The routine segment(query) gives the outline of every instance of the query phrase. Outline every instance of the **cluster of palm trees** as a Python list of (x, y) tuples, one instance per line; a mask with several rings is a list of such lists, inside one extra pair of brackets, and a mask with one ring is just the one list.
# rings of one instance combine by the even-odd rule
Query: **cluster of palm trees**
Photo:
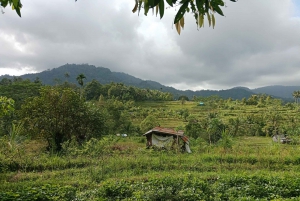
[(296, 91), (294, 91), (293, 94), (292, 94), (295, 99), (295, 102), (298, 104), (300, 96), (300, 90)]
[[(86, 79), (86, 76), (85, 75), (81, 73), (82, 74), (79, 74), (76, 78), (77, 81), (80, 86), (81, 86), (80, 91), (80, 98), (82, 97), (83, 89), (84, 81), (82, 80)], [(68, 72), (67, 71), (64, 75), (67, 83), (68, 79), (70, 76)]]
[[(77, 81), (80, 86), (83, 87), (84, 83), (83, 80), (87, 78), (86, 77), (85, 75), (81, 73), (82, 74), (79, 74), (76, 78)], [(64, 75), (64, 76), (66, 80), (67, 83), (68, 79), (70, 76), (68, 72), (67, 71)]]

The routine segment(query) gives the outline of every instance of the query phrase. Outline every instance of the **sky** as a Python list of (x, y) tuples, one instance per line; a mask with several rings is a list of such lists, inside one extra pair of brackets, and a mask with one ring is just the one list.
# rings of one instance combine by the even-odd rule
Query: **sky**
[(78, 0), (75, 4), (75, 0), (22, 0), (22, 18), (9, 8), (1, 9), (6, 13), (0, 15), (0, 74), (20, 75), (28, 73), (40, 72), (49, 69), (56, 68), (65, 64), (78, 64), (87, 63), (91, 65), (108, 68), (114, 72), (123, 72), (145, 80), (151, 80), (183, 90), (193, 90), (212, 89), (216, 90), (227, 89), (238, 86), (255, 88), (272, 85), (300, 86), (300, 0), (240, 0), (236, 2), (225, 0), (226, 6), (222, 8), (225, 18), (216, 14), (216, 25), (214, 29), (208, 26), (207, 19), (204, 23), (204, 28), (197, 29), (195, 21), (191, 13), (185, 14), (185, 27), (179, 36), (172, 24), (177, 9), (171, 8), (166, 9), (163, 19), (157, 17), (150, 11), (147, 16), (131, 12), (134, 6), (134, 0)]

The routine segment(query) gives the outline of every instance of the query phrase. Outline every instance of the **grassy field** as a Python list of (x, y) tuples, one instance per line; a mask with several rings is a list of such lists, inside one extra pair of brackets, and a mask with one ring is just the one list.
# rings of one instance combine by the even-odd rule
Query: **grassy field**
[[(271, 138), (261, 137), (241, 137), (234, 140), (232, 149), (227, 149), (221, 146), (211, 146), (198, 140), (192, 141), (192, 154), (182, 153), (175, 150), (167, 151), (161, 151), (145, 148), (144, 138), (119, 138), (113, 137), (105, 142), (96, 140), (86, 144), (81, 148), (70, 148), (64, 155), (53, 155), (45, 154), (42, 150), (38, 152), (28, 148), (27, 153), (22, 156), (11, 159), (6, 158), (1, 160), (0, 189), (0, 200), (13, 200), (19, 198), (23, 200), (41, 199), (42, 195), (47, 195), (49, 200), (202, 200), (251, 200), (260, 199), (271, 200), (276, 198), (280, 200), (300, 199), (300, 179), (298, 179), (300, 175), (300, 150), (299, 146), (272, 143)], [(34, 143), (38, 145), (39, 141)]]
[[(191, 154), (181, 152), (177, 149), (168, 150), (146, 149), (146, 139), (141, 136), (132, 136), (129, 132), (129, 137), (122, 138), (114, 136), (107, 136), (100, 140), (94, 139), (84, 143), (81, 147), (71, 143), (67, 146), (63, 146), (63, 153), (57, 154), (47, 152), (45, 142), (37, 140), (28, 140), (20, 144), (14, 149), (9, 149), (5, 138), (0, 139), (0, 200), (171, 200), (277, 200), (300, 200), (300, 147), (296, 144), (280, 144), (272, 142), (271, 137), (249, 136), (242, 136), (230, 137), (229, 141), (230, 145), (219, 143), (211, 145), (200, 138), (191, 139)], [(274, 105), (259, 108), (251, 106), (243, 106), (232, 103), (223, 108), (201, 107), (194, 102), (187, 102), (182, 105), (178, 100), (168, 102), (149, 102), (137, 103), (135, 107), (144, 109), (158, 117), (162, 127), (174, 128), (180, 125), (186, 125), (187, 121), (178, 114), (179, 110), (188, 109), (189, 114), (195, 115), (199, 118), (206, 118), (209, 113), (216, 113), (224, 122), (228, 122), (230, 118), (241, 117), (252, 114), (261, 115), (275, 112), (282, 115), (280, 122), (288, 122), (291, 117), (297, 120), (298, 110), (281, 107), (274, 110)], [(136, 115), (135, 124), (139, 124), (142, 118)]]

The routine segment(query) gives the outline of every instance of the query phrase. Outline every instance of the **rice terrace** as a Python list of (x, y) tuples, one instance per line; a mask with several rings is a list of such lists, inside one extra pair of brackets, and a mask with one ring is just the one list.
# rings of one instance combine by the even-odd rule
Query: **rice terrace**
[(94, 1), (74, 0), (63, 1), (59, 0), (0, 0), (0, 201), (283, 201), (300, 200), (300, 87), (299, 83), (300, 67), (300, 0), (136, 0), (98, 0)]
[[(297, 102), (285, 102), (267, 95), (260, 94), (241, 99), (223, 99), (217, 96), (195, 97), (191, 100), (183, 96), (176, 100), (169, 93), (158, 90), (142, 89), (117, 83), (103, 84), (93, 81), (80, 86), (81, 73), (78, 77), (79, 86), (66, 82), (52, 86), (45, 86), (39, 80), (34, 81), (18, 79), (10, 80), (6, 78), (2, 79), (0, 87), (1, 97), (0, 180), (0, 200), (179, 200), (300, 200), (300, 137), (299, 106)], [(155, 143), (170, 133), (169, 143), (159, 146), (149, 139), (149, 132), (152, 136), (161, 134)], [(289, 139), (288, 143), (274, 142), (271, 137), (275, 135), (282, 135)], [(189, 141), (190, 154), (182, 145)]]

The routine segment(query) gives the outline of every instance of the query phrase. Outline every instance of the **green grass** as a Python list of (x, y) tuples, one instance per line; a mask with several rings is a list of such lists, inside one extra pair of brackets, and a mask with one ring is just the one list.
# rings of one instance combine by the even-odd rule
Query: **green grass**
[[(257, 193), (261, 190), (258, 183), (263, 183), (273, 188), (291, 183), (299, 184), (300, 168), (300, 150), (297, 146), (272, 143), (271, 138), (261, 137), (241, 137), (236, 139), (231, 150), (218, 146), (211, 146), (201, 143), (197, 140), (191, 142), (192, 154), (182, 153), (175, 151), (159, 151), (151, 149), (146, 149), (142, 139), (135, 136), (135, 138), (122, 138), (106, 146), (105, 153), (93, 154), (84, 153), (75, 155), (71, 154), (59, 156), (39, 153), (33, 148), (26, 150), (24, 157), (15, 159), (14, 163), (26, 164), (26, 168), (15, 164), (16, 169), (4, 168), (0, 174), (0, 192), (6, 192), (5, 196), (12, 196), (7, 192), (18, 191), (20, 196), (25, 196), (25, 192), (37, 192), (33, 189), (49, 185), (61, 189), (61, 196), (68, 192), (76, 192), (67, 194), (68, 196), (89, 200), (96, 200), (100, 198), (111, 200), (126, 199), (136, 200), (138, 196), (142, 196), (144, 200), (151, 200), (151, 196), (157, 196), (157, 200), (164, 200), (174, 192), (178, 197), (173, 199), (185, 198), (181, 191), (190, 191), (193, 186), (197, 189), (203, 191), (203, 195), (197, 191), (191, 191), (189, 200), (205, 199), (214, 200), (219, 196), (231, 200), (241, 200), (243, 195), (237, 191), (238, 185), (242, 192), (248, 192), (246, 197), (256, 199), (271, 199), (271, 194), (277, 191), (269, 189), (265, 194)], [(288, 192), (281, 192), (278, 188), (278, 193), (273, 194), (282, 200), (288, 200)], [(299, 198), (295, 186), (287, 187), (287, 191)], [(1, 162), (1, 166), (9, 166), (11, 161), (7, 159)], [(163, 186), (174, 189), (169, 192), (166, 188), (165, 193), (158, 190)], [(159, 194), (155, 195), (145, 190), (146, 186)], [(210, 198), (205, 193), (221, 193)], [(181, 188), (173, 182), (183, 182)], [(202, 184), (213, 191), (206, 191)], [(49, 191), (41, 192), (48, 195)], [(127, 194), (122, 190), (132, 192)], [(37, 144), (39, 148), (43, 144)], [(39, 196), (33, 193), (32, 196)]]
[[(34, 140), (26, 141), (21, 145), (18, 152), (7, 149), (7, 143), (0, 139), (0, 200), (131, 200), (294, 200), (300, 200), (300, 145), (290, 145), (273, 143), (271, 137), (245, 136), (238, 136), (233, 139), (232, 148), (227, 148), (221, 145), (210, 145), (200, 139), (191, 139), (191, 146), (192, 154), (182, 153), (175, 150), (163, 151), (145, 148), (145, 137), (132, 137), (129, 132), (129, 138), (115, 138), (107, 144), (95, 143), (87, 143), (80, 147), (70, 147), (63, 153), (57, 155), (46, 152), (45, 142)], [(266, 116), (275, 111), (283, 117), (277, 123), (287, 126), (291, 125), (291, 117), (295, 118), (298, 127), (298, 109), (292, 110), (282, 107), (275, 109), (272, 104), (260, 109), (254, 106), (232, 105), (233, 109), (224, 106), (212, 109), (208, 106), (198, 107), (196, 102), (188, 101), (183, 105), (178, 101), (169, 101), (165, 102), (148, 102), (136, 103), (136, 118), (131, 118), (134, 124), (139, 125), (143, 118), (137, 114), (142, 110), (146, 110), (157, 117), (162, 127), (174, 128), (188, 124), (177, 112), (183, 109), (188, 109), (190, 114), (196, 115), (199, 119), (206, 118), (209, 113), (216, 113), (223, 122), (228, 123), (230, 118), (240, 117), (245, 120), (247, 115)]]

